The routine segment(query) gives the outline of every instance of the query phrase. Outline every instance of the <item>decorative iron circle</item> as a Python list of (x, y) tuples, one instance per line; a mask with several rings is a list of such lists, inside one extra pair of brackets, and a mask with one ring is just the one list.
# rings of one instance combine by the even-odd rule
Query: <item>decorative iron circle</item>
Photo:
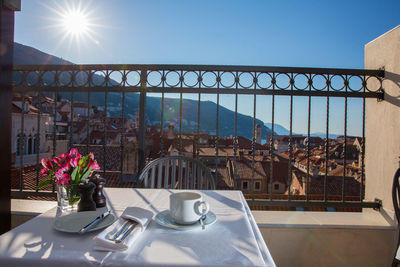
[(147, 75), (147, 84), (151, 87), (159, 87), (162, 83), (162, 77), (164, 76), (162, 72), (160, 71), (149, 71)]
[(134, 70), (136, 71), (127, 71), (126, 74), (126, 85), (129, 86), (140, 86), (141, 80), (140, 81), (141, 72)]
[(72, 86), (72, 82), (74, 78), (73, 75), (74, 74), (70, 71), (61, 71), (59, 77), (59, 84), (62, 86)]
[[(363, 80), (360, 76), (356, 75), (355, 75), (348, 77), (348, 89), (353, 92), (358, 92), (362, 91), (363, 87)], [(356, 84), (359, 83), (358, 85)]]
[[(204, 71), (206, 72), (202, 72), (201, 75), (202, 79), (201, 84), (202, 85), (207, 88), (214, 88), (217, 83), (216, 79), (217, 75), (215, 72), (211, 71)], [(209, 83), (209, 85), (206, 84)]]
[(124, 71), (121, 70), (115, 71), (114, 70), (110, 72), (108, 76), (110, 77), (110, 80), (108, 81), (108, 85), (115, 86), (123, 86), (124, 82), (124, 79), (126, 79), (126, 75), (125, 75)]
[(345, 87), (344, 83), (345, 79), (342, 75), (332, 75), (330, 78), (330, 88), (334, 91), (343, 91)]
[[(165, 73), (166, 79), (165, 84), (169, 87), (174, 87), (178, 86), (181, 82), (180, 81), (180, 76), (181, 76), (178, 71), (168, 71)], [(176, 82), (174, 82), (174, 79), (176, 79)]]
[[(285, 90), (290, 88), (290, 84), (289, 83), (290, 77), (288, 73), (278, 73), (275, 77), (276, 82), (276, 86), (278, 89)], [(287, 84), (286, 86), (282, 86), (285, 84)], [(287, 80), (287, 81), (284, 80), (288, 79)], [(279, 84), (282, 83), (282, 85)]]
[(31, 71), (27, 73), (26, 78), (26, 83), (31, 86), (38, 86), (39, 80), (39, 73), (36, 71)]
[(184, 72), (182, 77), (184, 78), (183, 83), (185, 86), (191, 88), (197, 86), (199, 83), (199, 79), (198, 81), (199, 75), (199, 74), (193, 71), (188, 71)]
[(106, 84), (107, 71), (103, 70), (96, 70), (98, 71), (91, 72), (91, 79), (93, 79), (89, 82), (95, 86), (105, 86)]
[(220, 75), (221, 80), (220, 85), (224, 88), (233, 88), (235, 84), (235, 75), (231, 72), (222, 72)]
[(313, 81), (312, 85), (313, 86), (311, 87), (317, 91), (323, 91), (327, 90), (327, 83), (328, 79), (327, 76), (319, 74), (314, 74), (311, 76), (311, 80)]
[[(255, 77), (254, 73), (246, 72), (242, 72), (238, 74), (239, 82), (239, 86), (243, 89), (250, 89), (254, 87), (254, 77)], [(247, 83), (248, 85), (245, 84)]]
[(56, 73), (53, 71), (44, 71), (42, 75), (42, 79), (45, 81), (47, 81), (48, 82), (43, 84), (49, 86), (51, 85), (52, 86), (56, 85)]
[(88, 84), (89, 76), (87, 72), (85, 71), (76, 71), (78, 72), (74, 73), (74, 85), (79, 86), (84, 86)]
[[(258, 73), (257, 76), (257, 87), (261, 89), (270, 89), (272, 86), (272, 80), (273, 78), (270, 73)], [(263, 82), (265, 82), (265, 84), (263, 87)]]
[(304, 74), (295, 74), (293, 78), (294, 82), (294, 83), (293, 87), (297, 90), (299, 90), (303, 91), (307, 89), (309, 87), (308, 82), (309, 78)]

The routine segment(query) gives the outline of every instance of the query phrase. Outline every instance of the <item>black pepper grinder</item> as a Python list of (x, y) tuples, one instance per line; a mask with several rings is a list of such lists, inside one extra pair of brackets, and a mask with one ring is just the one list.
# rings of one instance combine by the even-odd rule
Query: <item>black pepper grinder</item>
[(106, 205), (106, 199), (103, 192), (105, 182), (107, 181), (98, 174), (96, 174), (94, 178), (93, 176), (90, 180), (92, 182), (96, 185), (96, 189), (94, 190), (93, 197), (94, 202), (95, 201), (97, 209), (98, 208), (105, 207)]
[(78, 204), (78, 212), (85, 211), (95, 211), (96, 209), (96, 204), (94, 200), (93, 199), (93, 193), (96, 187), (96, 185), (92, 182), (83, 182), (85, 183), (80, 183), (78, 187), (78, 191), (80, 194), (81, 198), (79, 203)]

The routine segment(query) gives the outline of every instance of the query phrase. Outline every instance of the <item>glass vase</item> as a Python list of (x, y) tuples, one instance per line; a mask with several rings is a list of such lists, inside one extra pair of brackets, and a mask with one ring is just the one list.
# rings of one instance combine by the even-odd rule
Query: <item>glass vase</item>
[(59, 185), (58, 183), (57, 188), (57, 198), (58, 208), (59, 208), (61, 212), (65, 212), (77, 210), (77, 206), (80, 199), (80, 195), (78, 191), (78, 185), (72, 184), (74, 185)]

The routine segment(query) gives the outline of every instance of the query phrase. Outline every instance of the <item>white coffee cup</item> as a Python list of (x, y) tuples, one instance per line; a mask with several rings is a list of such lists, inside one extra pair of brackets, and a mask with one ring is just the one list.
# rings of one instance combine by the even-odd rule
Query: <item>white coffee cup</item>
[(202, 197), (200, 194), (192, 192), (181, 192), (175, 193), (170, 195), (170, 213), (174, 221), (179, 224), (192, 224), (199, 221), (200, 217), (208, 213), (209, 209), (209, 205), (206, 201), (202, 201)]

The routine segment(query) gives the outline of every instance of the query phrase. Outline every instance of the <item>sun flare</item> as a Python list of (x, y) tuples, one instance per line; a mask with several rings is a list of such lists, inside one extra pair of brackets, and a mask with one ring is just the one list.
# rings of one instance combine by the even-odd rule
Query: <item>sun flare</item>
[(62, 19), (64, 28), (69, 34), (78, 35), (87, 33), (88, 29), (88, 20), (87, 15), (85, 15), (82, 11), (78, 10), (72, 10), (64, 14)]
[(61, 0), (59, 1), (53, 1), (49, 3), (42, 3), (42, 5), (50, 11), (50, 15), (46, 18), (48, 21), (46, 28), (52, 29), (53, 35), (56, 42), (55, 50), (60, 48), (67, 49), (69, 51), (73, 49), (80, 51), (83, 49), (91, 47), (94, 45), (101, 47), (100, 35), (98, 31), (105, 27), (99, 22), (103, 19), (99, 16), (98, 9), (98, 5), (94, 5), (91, 0)]

